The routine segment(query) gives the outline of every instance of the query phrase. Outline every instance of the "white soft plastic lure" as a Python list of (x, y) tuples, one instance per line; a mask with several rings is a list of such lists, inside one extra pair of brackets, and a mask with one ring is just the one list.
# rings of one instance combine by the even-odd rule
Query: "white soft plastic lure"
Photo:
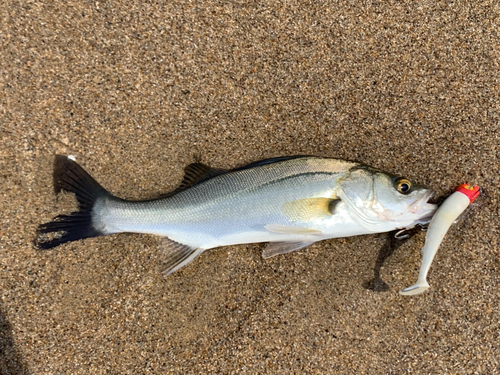
[(463, 184), (457, 188), (455, 192), (447, 198), (437, 211), (430, 222), (426, 237), (424, 246), (422, 250), (423, 257), (419, 275), (417, 282), (413, 285), (399, 292), (403, 295), (416, 295), (422, 293), (430, 288), (427, 279), (427, 275), (436, 253), (448, 230), (455, 221), (466, 208), (476, 199), (480, 192), (478, 186), (473, 187), (467, 184)]

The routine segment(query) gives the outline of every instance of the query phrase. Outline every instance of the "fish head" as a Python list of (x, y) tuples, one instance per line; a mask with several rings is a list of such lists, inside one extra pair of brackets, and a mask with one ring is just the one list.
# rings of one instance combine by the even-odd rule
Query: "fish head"
[(351, 215), (362, 225), (373, 232), (382, 232), (397, 229), (410, 228), (418, 224), (424, 224), (429, 223), (438, 206), (427, 202), (434, 194), (431, 189), (427, 189), (403, 177), (399, 177), (368, 166), (355, 166), (340, 182), (337, 194), (339, 198), (346, 203)]

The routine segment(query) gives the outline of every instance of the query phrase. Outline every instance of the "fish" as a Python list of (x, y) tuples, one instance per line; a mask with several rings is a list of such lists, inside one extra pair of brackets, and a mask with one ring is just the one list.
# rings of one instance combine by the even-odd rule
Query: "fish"
[(113, 195), (103, 187), (77, 163), (65, 155), (56, 155), (54, 165), (54, 187), (56, 195), (62, 191), (73, 193), (79, 205), (78, 210), (68, 214), (62, 214), (38, 227), (35, 243), (39, 249), (51, 249), (68, 242), (81, 240), (87, 238), (126, 232), (151, 234), (164, 237), (167, 245), (166, 274), (170, 274), (189, 263), (205, 250), (232, 245), (267, 242), (262, 254), (266, 258), (299, 250), (319, 241), (334, 238), (388, 232), (397, 229), (407, 229), (429, 223), (438, 206), (429, 202), (434, 192), (407, 179), (360, 163), (340, 159), (309, 156), (290, 156), (267, 159), (229, 170), (214, 168), (199, 162), (188, 165), (179, 188), (158, 198), (135, 201), (122, 199)]

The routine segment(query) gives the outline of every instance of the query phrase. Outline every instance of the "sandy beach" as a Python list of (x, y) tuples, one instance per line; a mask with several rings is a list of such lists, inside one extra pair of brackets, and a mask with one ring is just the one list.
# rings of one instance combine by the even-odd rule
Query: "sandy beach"
[[(6, 1), (0, 4), (0, 313), (0, 374), (492, 374), (500, 369), (500, 206), (500, 4), (495, 1), (321, 1), (317, 2), (129, 1)], [(174, 190), (182, 179), (184, 166), (197, 160), (217, 168), (233, 168), (264, 158), (304, 154), (358, 161), (412, 179), (444, 196), (464, 182), (482, 186), (483, 193), (448, 233), (429, 272), (430, 291), (411, 298), (397, 293), (416, 282), (425, 235), (423, 231), (402, 242), (383, 234), (325, 240), (300, 251), (268, 259), (261, 258), (263, 244), (231, 246), (207, 252), (166, 279), (162, 274), (162, 240), (151, 235), (123, 234), (72, 242), (44, 252), (33, 246), (37, 226), (72, 208), (72, 196), (55, 197), (52, 181), (52, 168), (55, 154), (71, 155), (109, 191), (124, 199), (146, 199)]]

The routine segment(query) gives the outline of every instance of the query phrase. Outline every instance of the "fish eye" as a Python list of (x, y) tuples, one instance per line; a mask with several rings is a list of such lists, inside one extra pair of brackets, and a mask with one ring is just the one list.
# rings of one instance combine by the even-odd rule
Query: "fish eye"
[(404, 178), (398, 178), (394, 183), (394, 188), (399, 192), (402, 194), (407, 194), (411, 192), (411, 183), (408, 179)]

